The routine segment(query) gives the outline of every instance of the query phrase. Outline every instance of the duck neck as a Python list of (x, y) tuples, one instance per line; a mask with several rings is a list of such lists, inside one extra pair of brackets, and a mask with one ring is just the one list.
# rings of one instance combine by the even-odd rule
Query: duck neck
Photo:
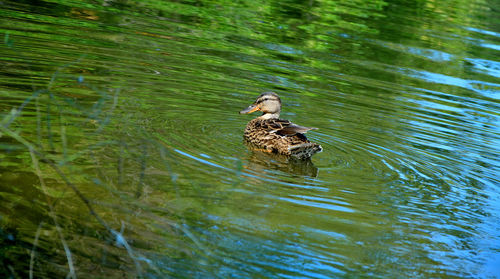
[(275, 113), (265, 113), (259, 117), (257, 118), (262, 119), (272, 119), (277, 118), (275, 119), (279, 118), (280, 114), (281, 113), (277, 112)]

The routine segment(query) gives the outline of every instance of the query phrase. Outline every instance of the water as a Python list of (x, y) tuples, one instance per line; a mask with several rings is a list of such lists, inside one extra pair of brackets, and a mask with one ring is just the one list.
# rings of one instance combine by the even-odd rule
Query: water
[[(500, 150), (500, 33), (498, 1), (282, 1), (278, 2), (164, 1), (1, 1), (0, 8), (1, 63), (0, 96), (1, 125), (0, 150), (0, 253), (2, 278), (47, 277), (254, 278), (499, 278)], [(284, 102), (282, 117), (301, 125), (320, 128), (307, 134), (310, 140), (322, 144), (324, 151), (308, 162), (288, 162), (286, 158), (249, 151), (241, 140), (245, 125), (254, 115), (239, 115), (262, 91), (276, 91)]]

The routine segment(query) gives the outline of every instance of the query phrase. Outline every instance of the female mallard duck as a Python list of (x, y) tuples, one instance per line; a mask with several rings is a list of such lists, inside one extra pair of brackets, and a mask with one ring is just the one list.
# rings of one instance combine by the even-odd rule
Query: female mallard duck
[(263, 111), (262, 115), (250, 121), (247, 125), (244, 134), (245, 140), (251, 144), (266, 151), (291, 156), (300, 159), (306, 159), (317, 153), (322, 151), (322, 147), (318, 144), (309, 141), (304, 134), (308, 131), (316, 128), (311, 128), (297, 125), (287, 120), (279, 119), (281, 108), (281, 101), (277, 94), (273, 92), (265, 92), (260, 95), (253, 104), (239, 113), (246, 114), (258, 111)]

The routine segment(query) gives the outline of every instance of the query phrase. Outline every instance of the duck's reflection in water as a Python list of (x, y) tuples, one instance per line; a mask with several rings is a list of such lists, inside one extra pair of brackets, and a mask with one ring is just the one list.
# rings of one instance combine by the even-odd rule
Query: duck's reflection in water
[(250, 152), (248, 156), (248, 163), (245, 168), (255, 173), (263, 173), (270, 170), (275, 170), (288, 173), (293, 175), (304, 176), (317, 177), (318, 173), (318, 168), (314, 166), (314, 165), (310, 158), (301, 160), (293, 158), (292, 157), (279, 154), (262, 151), (247, 144), (249, 148)]

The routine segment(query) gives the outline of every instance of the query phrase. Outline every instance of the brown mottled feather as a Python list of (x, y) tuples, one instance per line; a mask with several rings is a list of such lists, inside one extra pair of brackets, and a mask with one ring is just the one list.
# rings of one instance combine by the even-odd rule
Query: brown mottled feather
[(275, 118), (267, 119), (256, 118), (252, 120), (247, 124), (244, 135), (245, 140), (246, 140), (252, 144), (272, 152), (292, 156), (301, 159), (307, 158), (318, 152), (322, 152), (322, 147), (318, 144), (310, 142), (303, 133), (316, 128), (312, 128), (296, 125), (289, 121)]

